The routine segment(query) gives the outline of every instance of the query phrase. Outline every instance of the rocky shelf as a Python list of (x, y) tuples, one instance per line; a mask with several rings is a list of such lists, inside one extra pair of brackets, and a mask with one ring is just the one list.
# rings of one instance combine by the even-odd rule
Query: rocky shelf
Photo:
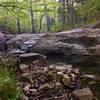
[[(90, 26), (89, 27), (81, 28), (68, 31), (61, 32), (55, 33), (50, 33), (32, 34), (26, 34), (14, 35), (10, 35), (6, 36), (7, 40), (7, 45), (9, 49), (10, 52), (16, 54), (31, 52), (40, 53), (46, 55), (57, 55), (64, 56), (66, 60), (69, 60), (73, 62), (82, 62), (86, 61), (89, 62), (93, 62), (99, 64), (100, 56), (100, 29), (99, 27), (95, 28)], [(0, 33), (0, 46), (1, 51), (4, 51), (6, 43), (2, 40), (3, 39), (3, 35), (4, 34)]]

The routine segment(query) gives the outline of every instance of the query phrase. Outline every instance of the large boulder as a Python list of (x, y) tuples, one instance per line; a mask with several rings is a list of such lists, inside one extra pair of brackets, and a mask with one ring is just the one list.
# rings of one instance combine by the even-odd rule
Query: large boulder
[(66, 59), (70, 59), (72, 61), (78, 62), (79, 61), (83, 61), (87, 59), (88, 57), (89, 56), (90, 56), (89, 52), (87, 50), (84, 46), (77, 44), (71, 44), (60, 42), (54, 42), (50, 41), (52, 42), (44, 42), (46, 43), (42, 42), (35, 46), (30, 49), (30, 52), (37, 52), (47, 55), (51, 55), (49, 54), (56, 55), (54, 54), (59, 55), (60, 53), (60, 55), (65, 57)]
[(37, 43), (40, 42), (41, 38), (47, 34), (44, 33), (42, 34), (26, 34), (14, 35), (12, 39), (11, 38), (8, 42), (9, 47), (16, 48), (24, 49), (28, 49), (28, 48), (33, 46)]
[[(89, 60), (96, 62), (94, 61), (98, 62), (100, 58), (99, 46), (100, 42), (100, 28), (95, 28), (87, 27), (85, 28), (80, 28), (68, 31), (66, 31), (50, 34), (51, 33), (44, 34), (46, 33), (36, 34), (24, 34), (18, 35), (11, 39), (8, 43), (10, 45), (17, 49), (18, 50), (14, 49), (13, 52), (18, 53), (33, 52), (47, 55), (51, 54), (55, 55), (56, 53), (57, 57), (59, 55), (65, 57), (66, 60), (69, 60), (73, 62), (78, 62), (91, 61)], [(93, 60), (96, 59), (98, 60)]]

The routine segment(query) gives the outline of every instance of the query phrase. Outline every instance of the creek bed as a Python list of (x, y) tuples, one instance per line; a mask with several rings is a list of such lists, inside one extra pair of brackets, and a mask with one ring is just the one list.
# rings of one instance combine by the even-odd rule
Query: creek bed
[[(79, 68), (81, 69), (82, 73), (94, 75), (100, 78), (100, 66), (92, 63), (91, 64), (89, 63), (90, 64), (86, 63), (76, 63), (78, 64), (72, 63), (73, 62), (66, 60), (63, 56), (62, 58), (59, 54), (59, 56), (55, 55), (49, 55), (47, 58), (49, 64), (53, 64), (60, 63), (72, 64), (74, 67)], [(94, 95), (99, 99), (97, 100), (100, 100), (100, 80), (96, 82), (97, 83), (90, 86), (90, 87), (93, 91)], [(85, 83), (83, 82), (83, 84), (87, 84)]]

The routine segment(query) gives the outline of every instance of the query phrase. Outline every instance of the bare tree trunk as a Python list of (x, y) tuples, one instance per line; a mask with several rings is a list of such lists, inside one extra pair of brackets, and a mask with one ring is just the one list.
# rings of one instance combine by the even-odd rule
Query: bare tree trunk
[(17, 21), (18, 31), (19, 35), (21, 32), (20, 21), (20, 19), (21, 18), (17, 17)]
[(21, 32), (21, 27), (20, 22), (20, 18), (19, 14), (21, 13), (21, 9), (19, 7), (18, 9), (16, 21), (17, 20), (18, 33), (20, 34)]
[(48, 15), (46, 13), (46, 31), (49, 32), (50, 30), (50, 25), (49, 27), (50, 21), (50, 19)]
[(59, 2), (61, 5), (58, 10), (59, 12), (59, 20), (62, 24), (62, 30), (64, 30), (66, 19), (65, 21), (66, 16), (65, 11), (65, 0), (59, 0)]
[(42, 24), (42, 20), (45, 14), (43, 14), (40, 19), (39, 31), (40, 32), (41, 32)]
[(32, 29), (32, 33), (35, 33), (35, 29), (34, 22), (34, 16), (32, 8), (32, 0), (30, 0), (30, 13), (31, 17)]

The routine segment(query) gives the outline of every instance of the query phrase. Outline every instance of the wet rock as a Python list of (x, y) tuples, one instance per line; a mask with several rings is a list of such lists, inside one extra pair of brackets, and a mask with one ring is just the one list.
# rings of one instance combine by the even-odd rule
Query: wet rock
[(79, 100), (93, 100), (93, 96), (92, 92), (89, 88), (85, 88), (83, 89), (75, 90), (72, 94), (72, 96), (78, 99)]

